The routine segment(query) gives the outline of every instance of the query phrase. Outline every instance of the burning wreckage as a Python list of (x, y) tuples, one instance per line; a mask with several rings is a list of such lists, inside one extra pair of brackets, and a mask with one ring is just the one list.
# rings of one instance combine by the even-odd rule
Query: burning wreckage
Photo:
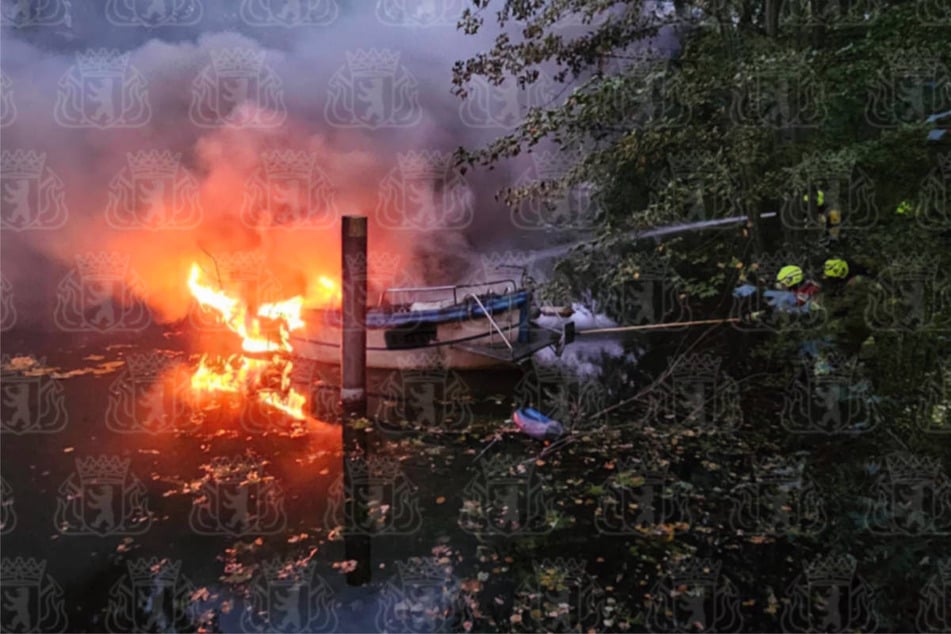
[[(552, 347), (558, 355), (574, 338), (575, 328), (567, 313), (556, 314), (558, 326), (541, 325), (535, 320), (542, 311), (534, 305), (531, 291), (508, 279), (475, 284), (385, 289), (375, 305), (366, 310), (367, 367), (379, 369), (404, 369), (408, 351), (424, 350), (443, 367), (455, 369), (484, 369), (522, 361), (541, 349)], [(291, 380), (295, 359), (331, 365), (340, 364), (343, 321), (339, 285), (328, 277), (320, 277), (321, 296), (308, 302), (317, 306), (305, 307), (302, 295), (253, 307), (224, 291), (197, 263), (192, 265), (188, 283), (189, 290), (203, 311), (209, 312), (241, 340), (241, 353), (224, 357), (204, 354), (191, 377), (191, 386), (198, 394), (243, 393), (298, 420), (308, 417), (308, 395)]]

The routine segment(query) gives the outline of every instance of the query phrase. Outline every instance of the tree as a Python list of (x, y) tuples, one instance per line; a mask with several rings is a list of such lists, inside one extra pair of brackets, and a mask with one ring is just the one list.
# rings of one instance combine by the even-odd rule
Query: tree
[[(733, 286), (742, 279), (770, 282), (781, 263), (796, 263), (817, 277), (824, 259), (840, 255), (872, 272), (862, 301), (847, 307), (823, 297), (824, 311), (809, 327), (794, 319), (766, 334), (743, 334), (731, 329), (692, 340), (695, 349), (721, 357), (725, 371), (742, 383), (743, 433), (694, 435), (666, 455), (692, 483), (704, 480), (704, 469), (686, 455), (704, 456), (724, 471), (748, 475), (751, 460), (768, 462), (799, 453), (828, 502), (828, 522), (822, 534), (775, 540), (770, 557), (760, 558), (761, 549), (721, 528), (683, 537), (696, 551), (718, 551), (736, 542), (756, 599), (766, 606), (763, 588), (789, 577), (788, 553), (802, 560), (846, 551), (858, 558), (872, 586), (920, 588), (933, 570), (917, 565), (947, 543), (951, 522), (914, 516), (925, 512), (951, 518), (951, 496), (944, 475), (929, 475), (936, 507), (910, 512), (903, 497), (883, 512), (869, 489), (897, 452), (951, 473), (951, 451), (939, 439), (949, 430), (951, 302), (951, 196), (947, 158), (926, 142), (929, 115), (951, 109), (951, 21), (932, 1), (726, 0), (664, 4), (595, 0), (476, 2), (460, 24), (468, 34), (483, 28), (491, 5), (502, 31), (491, 50), (455, 65), (455, 87), (462, 97), (476, 76), (496, 85), (510, 81), (529, 87), (546, 73), (565, 88), (556, 101), (531, 109), (515, 129), (483, 148), (459, 150), (459, 160), (470, 166), (493, 166), (525, 151), (585, 149), (561, 176), (501, 193), (511, 206), (591, 182), (598, 193), (598, 208), (585, 219), (597, 237), (559, 265), (563, 288), (588, 289), (607, 299), (644, 276), (645, 260), (659, 262), (690, 314), (724, 314)], [(847, 392), (833, 399), (854, 421), (824, 431), (787, 425), (790, 405), (814, 404), (816, 382), (828, 386), (827, 373), (845, 379)], [(742, 230), (673, 238), (647, 250), (632, 239), (638, 230), (659, 224), (711, 220), (738, 215), (749, 217)], [(909, 622), (918, 598), (910, 591), (878, 600), (878, 625), (887, 629), (922, 627)], [(843, 214), (842, 239), (831, 239), (819, 213), (818, 192)], [(703, 507), (713, 518), (727, 516), (729, 501), (715, 487), (703, 490)], [(652, 336), (650, 344), (660, 355), (674, 353), (680, 336)], [(776, 609), (759, 614), (756, 625), (767, 630), (781, 627)], [(616, 318), (631, 322), (632, 306), (614, 302)], [(844, 344), (856, 323), (863, 328), (857, 347)], [(664, 434), (676, 437), (690, 422), (675, 420)], [(839, 365), (824, 371), (823, 345)], [(562, 28), (572, 18), (582, 26)]]

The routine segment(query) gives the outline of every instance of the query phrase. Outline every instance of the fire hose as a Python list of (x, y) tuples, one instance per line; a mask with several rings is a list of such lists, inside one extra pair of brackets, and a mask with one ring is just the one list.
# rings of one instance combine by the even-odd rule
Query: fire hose
[(616, 333), (649, 330), (657, 330), (690, 326), (718, 324), (739, 322), (742, 319), (738, 317), (728, 318), (714, 319), (644, 325), (640, 326), (622, 326), (576, 331), (576, 336), (596, 334)]

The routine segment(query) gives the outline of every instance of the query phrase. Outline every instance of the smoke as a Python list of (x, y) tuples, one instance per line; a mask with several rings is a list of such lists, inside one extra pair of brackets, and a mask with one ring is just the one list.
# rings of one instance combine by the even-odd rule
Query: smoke
[[(488, 19), (482, 33), (468, 37), (453, 28), (462, 0), (360, 2), (349, 6), (334, 0), (294, 2), (303, 24), (287, 26), (274, 4), (257, 0), (155, 0), (139, 18), (152, 26), (122, 24), (117, 11), (142, 4), (126, 2), (82, 3), (48, 0), (49, 24), (3, 27), (0, 56), (4, 87), (0, 120), (4, 157), (2, 273), (20, 313), (19, 323), (46, 321), (64, 297), (60, 286), (77, 275), (77, 256), (115, 252), (128, 259), (100, 259), (133, 283), (160, 321), (183, 318), (191, 302), (184, 282), (192, 261), (211, 273), (251, 252), (253, 267), (275, 279), (282, 295), (310, 291), (319, 275), (337, 276), (339, 265), (339, 216), (365, 213), (370, 219), (370, 275), (376, 285), (440, 283), (483, 277), (491, 263), (523, 259), (527, 249), (550, 245), (551, 234), (539, 230), (546, 218), (517, 219), (494, 197), (501, 188), (544, 176), (551, 167), (524, 155), (493, 170), (454, 174), (445, 164), (456, 147), (481, 147), (515, 125), (528, 106), (549, 103), (566, 95), (565, 85), (540, 85), (530, 88), (473, 86), (465, 103), (451, 94), (451, 63), (489, 49), (498, 33)], [(178, 7), (177, 26), (155, 21), (169, 7)], [(32, 169), (32, 182), (18, 178)]]
[[(341, 12), (331, 26), (253, 27), (241, 22), (236, 3), (202, 1), (202, 22), (198, 26), (149, 28), (113, 25), (102, 13), (102, 3), (72, 3), (70, 25), (3, 28), (2, 66), (16, 114), (1, 131), (6, 175), (25, 167), (34, 171), (32, 182), (4, 182), (4, 219), (13, 218), (2, 236), (2, 270), (19, 307), (46, 312), (57, 300), (60, 282), (76, 269), (77, 257), (92, 253), (118, 253), (129, 259), (121, 275), (134, 280), (159, 321), (181, 319), (190, 305), (185, 282), (190, 264), (197, 260), (207, 271), (234, 253), (257, 253), (284, 293), (306, 292), (316, 275), (339, 273), (339, 215), (364, 213), (370, 217), (371, 277), (397, 277), (397, 282), (442, 282), (458, 273), (446, 268), (453, 260), (464, 266), (481, 248), (515, 241), (508, 213), (493, 197), (513, 176), (507, 170), (460, 177), (437, 168), (457, 146), (479, 146), (505, 130), (462, 123), (459, 100), (450, 94), (451, 62), (488, 47), (493, 33), (467, 38), (448, 25), (415, 29), (381, 24), (371, 2)], [(362, 61), (377, 70), (355, 79), (354, 66)], [(227, 75), (231, 69), (257, 65), (256, 71)], [(60, 192), (62, 204), (49, 203)]]

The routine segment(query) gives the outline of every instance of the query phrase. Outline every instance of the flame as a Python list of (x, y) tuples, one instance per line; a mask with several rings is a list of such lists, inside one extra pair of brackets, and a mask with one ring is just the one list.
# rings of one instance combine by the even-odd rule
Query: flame
[[(192, 265), (188, 281), (188, 288), (202, 308), (215, 312), (223, 324), (240, 338), (243, 354), (231, 356), (225, 359), (203, 355), (191, 379), (191, 387), (199, 393), (249, 393), (266, 405), (275, 408), (296, 419), (305, 419), (306, 397), (290, 385), (292, 369), (290, 333), (305, 326), (301, 314), (305, 298), (298, 296), (278, 302), (261, 304), (255, 313), (244, 302), (210, 286), (202, 281), (203, 273), (197, 263)], [(330, 302), (339, 295), (336, 284), (329, 278), (321, 275), (318, 280), (321, 301)]]

